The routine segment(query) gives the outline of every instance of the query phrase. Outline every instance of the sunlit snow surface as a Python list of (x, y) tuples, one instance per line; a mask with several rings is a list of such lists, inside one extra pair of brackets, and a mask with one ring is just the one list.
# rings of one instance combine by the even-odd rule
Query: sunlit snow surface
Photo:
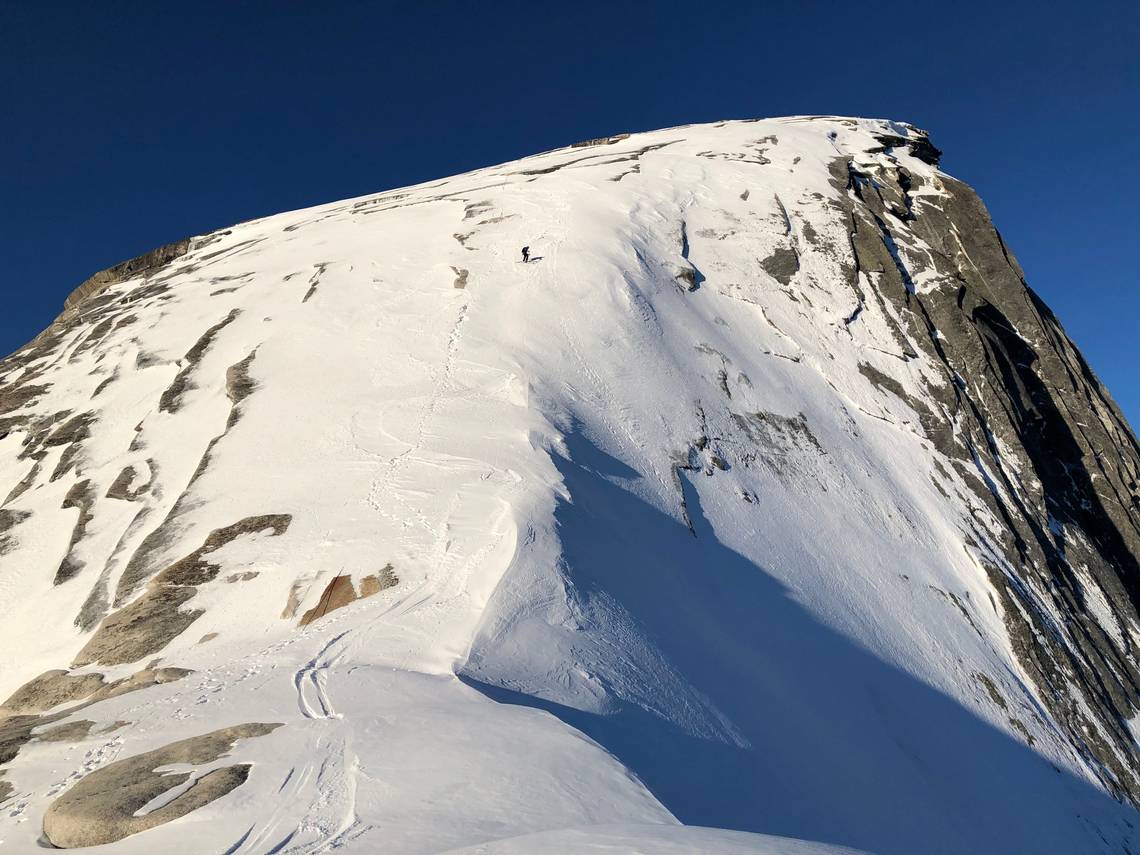
[[(16, 791), (0, 812), (3, 851), (34, 852), (44, 810), (65, 785), (102, 764), (233, 723), (284, 722), (273, 734), (241, 742), (218, 765), (253, 762), (250, 780), (218, 802), (99, 851), (130, 853), (724, 852), (821, 853), (848, 847), (886, 853), (1119, 851), (1137, 817), (1099, 791), (1022, 678), (980, 566), (964, 543), (965, 519), (1000, 529), (969, 491), (937, 488), (935, 453), (908, 404), (872, 385), (858, 367), (869, 363), (914, 395), (944, 380), (932, 364), (901, 360), (881, 309), (858, 304), (835, 248), (850, 245), (828, 165), (844, 153), (866, 163), (893, 156), (918, 175), (938, 172), (899, 149), (884, 153), (872, 134), (907, 130), (881, 122), (790, 119), (669, 129), (590, 148), (565, 149), (425, 185), (244, 223), (175, 262), (168, 291), (133, 299), (139, 279), (113, 287), (135, 319), (82, 348), (78, 338), (62, 344), (38, 409), (97, 412), (80, 467), (100, 496), (77, 552), (85, 567), (73, 580), (52, 585), (78, 513), (61, 505), (76, 476), (40, 480), (12, 506), (33, 512), (0, 562), (0, 698), (44, 670), (66, 667), (91, 636), (73, 623), (94, 590), (116, 591), (130, 555), (183, 497), (176, 536), (154, 556), (151, 573), (198, 548), (209, 532), (253, 515), (292, 514), (286, 534), (244, 536), (212, 555), (224, 570), (187, 605), (205, 613), (161, 653), (161, 664), (195, 669), (186, 679), (103, 702), (77, 716), (130, 727), (72, 743), (29, 742), (6, 772)], [(369, 576), (390, 563), (400, 583), (304, 627), (281, 616), (294, 589), (309, 610), (335, 575)], [(176, 413), (158, 404), (202, 334), (236, 310), (195, 367)], [(253, 390), (231, 428), (225, 371), (251, 355)], [(16, 430), (0, 441), (0, 496), (28, 474)], [(154, 480), (136, 503), (103, 496), (127, 464)], [(786, 285), (763, 262), (794, 248), (799, 269)], [(976, 674), (1002, 687), (1009, 709), (997, 706)], [(145, 663), (88, 669), (123, 677)]]

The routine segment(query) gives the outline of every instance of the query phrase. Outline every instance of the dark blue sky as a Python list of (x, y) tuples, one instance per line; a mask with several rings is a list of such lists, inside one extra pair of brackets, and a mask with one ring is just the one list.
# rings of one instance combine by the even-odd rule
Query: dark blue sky
[(1053, 307), (1133, 422), (1140, 425), (1140, 300), (1136, 257), (1140, 244), (1140, 4), (1133, 0), (1061, 4), (991, 0), (985, 3), (786, 3), (240, 2), (180, 4), (105, 1), (5, 4), (0, 7), (0, 284), (0, 352), (10, 352), (48, 324), (69, 291), (90, 273), (166, 242), (250, 218), (443, 176), (599, 135), (728, 118), (824, 113), (896, 118), (926, 127), (945, 153), (943, 168), (977, 188), (1035, 288)]

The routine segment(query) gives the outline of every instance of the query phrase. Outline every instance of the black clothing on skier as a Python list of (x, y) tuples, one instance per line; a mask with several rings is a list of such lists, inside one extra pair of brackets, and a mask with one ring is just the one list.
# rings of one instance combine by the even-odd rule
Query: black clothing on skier
[(523, 246), (522, 251), (523, 263), (529, 263), (529, 246)]

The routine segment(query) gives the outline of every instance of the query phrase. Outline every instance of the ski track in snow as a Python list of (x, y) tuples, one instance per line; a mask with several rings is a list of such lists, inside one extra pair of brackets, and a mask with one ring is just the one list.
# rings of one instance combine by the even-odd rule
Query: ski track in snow
[[(328, 719), (337, 717), (327, 687), (329, 671), (345, 654), (344, 639), (351, 634), (353, 630), (345, 630), (331, 639), (322, 649), (318, 655), (295, 672), (294, 685), (297, 691), (298, 703), (302, 715), (310, 719)], [(314, 695), (315, 703), (309, 700), (310, 695)], [(335, 648), (336, 652), (330, 653)]]

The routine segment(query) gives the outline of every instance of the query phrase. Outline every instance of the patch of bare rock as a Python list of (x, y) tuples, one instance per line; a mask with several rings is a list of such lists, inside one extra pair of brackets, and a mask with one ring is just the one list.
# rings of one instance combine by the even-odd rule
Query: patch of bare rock
[[(44, 814), (43, 829), (46, 841), (57, 848), (75, 848), (108, 844), (177, 819), (224, 796), (242, 784), (248, 777), (251, 764), (236, 764), (214, 769), (195, 778), (195, 771), (161, 772), (156, 770), (176, 764), (195, 765), (210, 763), (226, 755), (238, 740), (265, 735), (282, 725), (269, 723), (248, 723), (225, 728), (173, 743), (151, 751), (111, 763), (87, 775), (53, 802)], [(164, 795), (190, 782), (188, 788), (151, 810), (145, 809)]]

